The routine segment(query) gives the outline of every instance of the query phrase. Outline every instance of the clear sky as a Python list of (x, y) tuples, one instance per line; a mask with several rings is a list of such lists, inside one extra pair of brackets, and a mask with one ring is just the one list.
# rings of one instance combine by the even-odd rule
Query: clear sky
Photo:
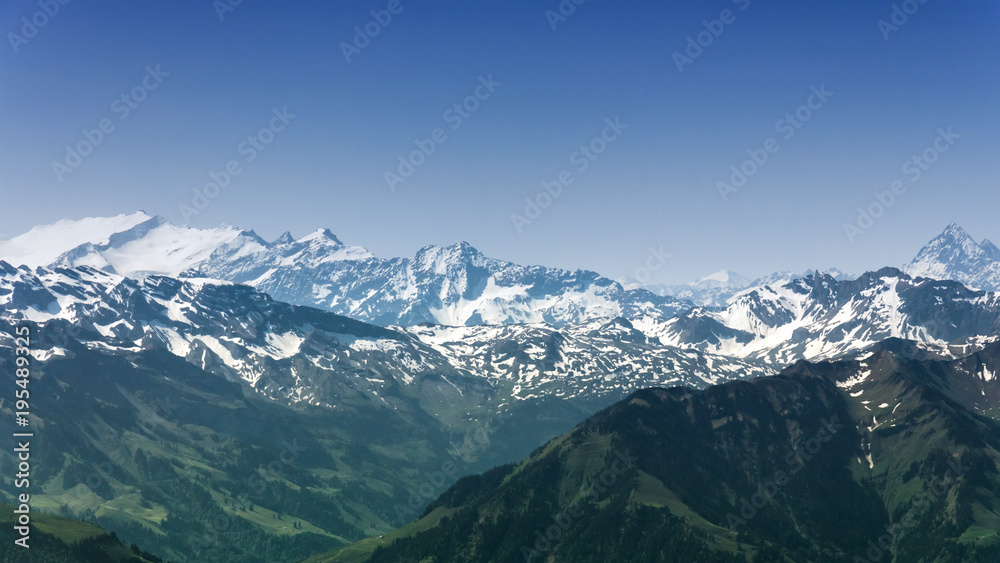
[[(753, 277), (773, 271), (832, 267), (855, 272), (902, 263), (953, 220), (977, 238), (999, 239), (997, 166), (1000, 161), (1000, 6), (996, 1), (880, 0), (622, 2), (494, 1), (305, 2), (236, 0), (122, 2), (73, 0), (44, 15), (45, 0), (0, 2), (0, 150), (1, 238), (56, 220), (143, 210), (194, 226), (240, 225), (271, 239), (288, 229), (297, 237), (327, 226), (347, 243), (364, 245), (380, 256), (411, 256), (420, 246), (467, 241), (487, 254), (521, 263), (596, 270), (612, 277), (631, 274), (649, 258), (651, 245), (671, 255), (650, 280), (674, 284), (726, 267)], [(850, 242), (843, 224), (858, 224), (858, 206), (879, 210), (873, 191), (888, 191), (899, 180), (892, 204)], [(214, 198), (194, 202), (195, 195), (232, 161), (236, 172)], [(718, 182), (732, 185), (733, 166), (753, 172), (735, 192)], [(548, 207), (525, 210), (527, 197)], [(923, 153), (934, 163), (905, 163)], [(749, 150), (765, 162), (745, 163)], [(418, 166), (399, 169), (401, 156)], [(90, 154), (67, 155), (67, 145)]]

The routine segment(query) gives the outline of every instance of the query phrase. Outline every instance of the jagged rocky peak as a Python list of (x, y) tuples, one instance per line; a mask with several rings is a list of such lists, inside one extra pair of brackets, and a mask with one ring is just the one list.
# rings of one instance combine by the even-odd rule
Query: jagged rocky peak
[(337, 236), (328, 228), (320, 228), (296, 242), (309, 243), (316, 241), (324, 243), (330, 242), (337, 246), (343, 246), (343, 244)]
[(962, 227), (955, 223), (950, 223), (942, 233), (933, 239), (921, 249), (914, 262), (921, 261), (921, 258), (939, 261), (952, 261), (973, 258), (978, 258), (985, 253), (980, 246)]
[(1000, 261), (1000, 247), (998, 247), (988, 239), (984, 239), (980, 244), (980, 248), (985, 252), (990, 259), (996, 261)]
[(413, 260), (416, 269), (441, 273), (463, 269), (469, 266), (484, 266), (487, 258), (477, 249), (465, 241), (447, 246), (429, 245), (419, 249)]
[(982, 243), (977, 243), (958, 223), (950, 223), (942, 233), (933, 239), (920, 250), (914, 259), (904, 266), (905, 271), (913, 276), (920, 276), (938, 279), (952, 279), (979, 288), (993, 291), (1000, 290), (1000, 249), (989, 240), (985, 238)]
[(290, 231), (285, 231), (276, 239), (271, 243), (274, 246), (284, 245), (289, 244), (295, 241), (293, 236)]

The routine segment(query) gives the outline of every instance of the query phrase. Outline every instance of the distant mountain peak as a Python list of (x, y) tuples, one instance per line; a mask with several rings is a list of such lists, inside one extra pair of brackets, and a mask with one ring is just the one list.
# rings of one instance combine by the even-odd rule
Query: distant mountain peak
[(948, 225), (942, 233), (923, 246), (914, 259), (905, 266), (904, 270), (913, 277), (918, 276), (959, 281), (972, 286), (992, 290), (1000, 290), (1000, 249), (987, 239), (981, 244), (976, 242), (961, 226), (953, 222)]
[(997, 247), (990, 239), (984, 239), (980, 244), (980, 246), (983, 250), (992, 260), (996, 261), (1000, 261), (1000, 247)]
[(944, 233), (954, 232), (965, 233), (965, 231), (958, 223), (953, 221), (948, 224), (945, 229)]
[(111, 217), (98, 217), (78, 219), (64, 219), (48, 225), (39, 225), (22, 234), (5, 241), (0, 241), (0, 258), (14, 265), (27, 265), (33, 268), (50, 264), (57, 260), (60, 256), (83, 244), (90, 243), (97, 245), (107, 244), (117, 234), (147, 223), (163, 219), (140, 211)]
[(327, 240), (333, 242), (339, 246), (344, 245), (334, 233), (327, 228), (321, 228), (302, 238), (299, 242), (307, 242), (315, 240)]
[(445, 248), (453, 252), (458, 252), (465, 256), (471, 256), (478, 257), (483, 255), (476, 247), (465, 241), (461, 241)]
[(751, 282), (748, 278), (730, 270), (724, 269), (705, 276), (697, 280), (693, 285), (719, 285), (739, 287), (745, 287)]
[(267, 242), (261, 237), (252, 229), (244, 229), (240, 231), (240, 236), (250, 239), (254, 241), (263, 246), (267, 246)]
[(478, 262), (486, 258), (479, 250), (467, 242), (463, 241), (446, 246), (429, 245), (422, 248), (418, 251), (415, 257), (415, 261), (419, 264), (453, 264), (459, 261), (466, 261)]
[(285, 231), (276, 239), (270, 244), (275, 245), (282, 245), (291, 243), (295, 240), (293, 236), (289, 231)]
[(956, 223), (953, 222), (949, 224), (937, 239), (932, 239), (931, 244), (939, 240), (944, 240), (956, 242), (965, 245), (973, 245), (978, 248), (979, 244), (970, 236), (966, 230)]

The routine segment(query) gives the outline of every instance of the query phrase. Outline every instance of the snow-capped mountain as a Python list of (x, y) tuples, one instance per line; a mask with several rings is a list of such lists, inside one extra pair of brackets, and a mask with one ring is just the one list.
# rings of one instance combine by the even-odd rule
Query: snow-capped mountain
[(136, 278), (152, 275), (212, 278), (251, 285), (284, 302), (313, 306), (378, 325), (410, 325), (425, 322), (453, 325), (507, 324), (544, 322), (556, 327), (598, 318), (631, 317), (641, 314), (666, 320), (690, 305), (643, 289), (626, 290), (619, 284), (592, 271), (525, 266), (487, 257), (467, 243), (423, 247), (414, 258), (377, 258), (362, 247), (345, 245), (329, 230), (321, 229), (297, 240), (288, 233), (269, 243), (255, 233), (227, 226), (211, 229), (180, 227), (142, 212), (108, 219), (65, 221), (34, 229), (10, 241), (0, 242), (0, 259), (19, 265), (55, 267), (90, 266), (109, 272)]
[(704, 289), (722, 287), (745, 287), (751, 283), (751, 280), (737, 273), (727, 270), (722, 270), (703, 277), (692, 284), (695, 287)]
[(162, 218), (151, 216), (143, 212), (107, 218), (88, 218), (80, 220), (63, 220), (51, 225), (38, 226), (23, 234), (7, 241), (0, 241), (0, 260), (16, 265), (59, 267), (87, 266), (135, 278), (151, 275), (164, 275), (175, 276), (206, 260), (214, 253), (233, 256), (262, 251), (267, 244), (254, 233), (225, 225), (214, 229), (198, 229), (174, 225)]
[[(413, 258), (346, 260), (300, 265), (294, 255), (294, 243), (272, 246), (269, 255), (249, 256), (241, 260), (211, 259), (187, 275), (208, 276), (250, 284), (281, 300), (315, 306), (380, 325), (411, 325), (424, 322), (452, 325), (513, 324), (544, 322), (557, 327), (593, 319), (644, 314), (667, 319), (688, 306), (671, 297), (661, 297), (645, 290), (626, 290), (617, 283), (594, 272), (581, 270), (571, 271), (535, 266), (526, 267), (487, 257), (466, 242), (445, 247), (431, 246), (421, 248)], [(250, 268), (251, 262), (263, 262), (267, 266)]]
[(902, 269), (912, 276), (920, 276), (959, 281), (969, 286), (991, 291), (1000, 291), (1000, 249), (987, 238), (978, 244), (959, 224), (951, 223), (942, 234), (932, 240), (919, 251), (915, 258)]
[(431, 346), (447, 358), (452, 365), (487, 377), (499, 387), (509, 387), (511, 396), (520, 399), (552, 397), (565, 400), (586, 401), (595, 406), (610, 394), (619, 394), (632, 384), (639, 387), (684, 385), (699, 388), (722, 381), (770, 375), (774, 371), (760, 362), (732, 358), (664, 345), (657, 339), (648, 337), (622, 317), (567, 326), (558, 329), (542, 324), (526, 325), (454, 327), (437, 325), (425, 325), (398, 329)]
[[(694, 282), (681, 285), (651, 285), (646, 288), (660, 295), (667, 295), (702, 307), (723, 308), (727, 306), (732, 298), (747, 288), (768, 285), (778, 285), (814, 274), (815, 270), (808, 270), (804, 273), (778, 272), (753, 280), (729, 270), (723, 270), (705, 276)], [(855, 277), (834, 268), (822, 271), (839, 280), (852, 279)]]
[(737, 273), (727, 270), (722, 270), (703, 277), (691, 283), (679, 285), (658, 284), (658, 285), (646, 287), (660, 295), (671, 296), (681, 300), (688, 301), (698, 306), (719, 307), (724, 306), (727, 300), (735, 293), (751, 285), (751, 280)]
[[(780, 272), (751, 282), (734, 272), (721, 271), (684, 286), (676, 294), (704, 305), (691, 308), (690, 302), (640, 289), (629, 289), (594, 272), (523, 266), (485, 256), (467, 243), (424, 247), (412, 258), (377, 258), (363, 247), (346, 245), (326, 228), (297, 239), (287, 232), (269, 243), (251, 231), (225, 226), (210, 230), (182, 227), (141, 212), (112, 218), (65, 221), (34, 229), (0, 245), (0, 256), (49, 272), (86, 265), (81, 271), (138, 279), (138, 288), (164, 277), (185, 279), (196, 285), (212, 279), (248, 285), (280, 302), (312, 306), (379, 326), (414, 327), (397, 331), (426, 345), (456, 369), (475, 370), (458, 342), (474, 342), (486, 350), (531, 349), (527, 342), (549, 342), (559, 334), (560, 354), (526, 355), (509, 365), (519, 368), (504, 373), (500, 366), (514, 356), (479, 359), (502, 380), (531, 380), (541, 364), (557, 375), (560, 358), (579, 353), (595, 362), (591, 374), (601, 372), (598, 350), (610, 353), (609, 344), (595, 344), (589, 356), (565, 338), (589, 344), (596, 338), (633, 347), (625, 354), (618, 350), (623, 367), (641, 348), (650, 361), (634, 366), (636, 373), (657, 362), (656, 345), (677, 346), (780, 366), (802, 358), (821, 359), (852, 353), (887, 337), (904, 338), (939, 348), (992, 338), (997, 328), (997, 296), (929, 277), (950, 276), (988, 282), (995, 266), (1000, 272), (1000, 250), (987, 241), (978, 245), (955, 224), (926, 246), (907, 269), (929, 274), (921, 279), (890, 268), (855, 279), (837, 269), (799, 274)], [(495, 327), (463, 331), (418, 328), (421, 323), (459, 327)], [(608, 337), (608, 327), (633, 325)], [(643, 334), (646, 345), (632, 337)], [(754, 373), (752, 366), (738, 369)]]
[[(643, 386), (684, 384), (701, 387), (724, 379), (754, 377), (771, 373), (763, 364), (666, 346), (633, 329), (628, 321), (594, 322), (558, 329), (546, 325), (490, 327), (420, 326), (394, 329), (376, 326), (313, 308), (284, 304), (249, 286), (196, 278), (179, 279), (151, 274), (138, 281), (88, 266), (32, 270), (0, 262), (0, 320), (12, 326), (25, 320), (42, 326), (43, 342), (34, 347), (40, 360), (68, 353), (67, 338), (95, 348), (123, 353), (162, 349), (206, 371), (243, 384), (266, 397), (282, 401), (335, 408), (339, 401), (362, 394), (391, 405), (401, 395), (448, 405), (450, 411), (504, 410), (514, 403), (543, 397), (565, 399), (582, 406), (603, 405)], [(12, 335), (0, 332), (0, 342), (12, 343)]]
[(952, 346), (964, 352), (967, 346), (995, 340), (1000, 329), (1000, 294), (970, 289), (958, 282), (910, 277), (896, 268), (885, 268), (876, 272), (867, 273), (855, 280), (839, 280), (828, 274), (819, 273), (778, 284), (750, 288), (735, 296), (724, 310), (696, 308), (665, 322), (641, 319), (633, 323), (648, 336), (658, 338), (665, 344), (691, 347), (699, 350), (785, 365), (800, 359), (827, 359), (857, 353), (884, 339), (895, 337), (911, 340), (946, 351)]

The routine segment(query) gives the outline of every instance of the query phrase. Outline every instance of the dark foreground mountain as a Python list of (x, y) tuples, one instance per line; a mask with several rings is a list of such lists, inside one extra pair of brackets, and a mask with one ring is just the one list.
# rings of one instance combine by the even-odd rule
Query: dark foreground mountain
[(7, 563), (162, 563), (161, 559), (143, 551), (136, 546), (128, 547), (121, 542), (116, 535), (91, 524), (51, 515), (32, 513), (27, 548), (14, 544), (15, 540), (23, 537), (15, 531), (15, 515), (13, 506), (0, 503), (0, 561)]
[(429, 562), (690, 562), (994, 562), (1000, 560), (1000, 397), (1000, 346), (994, 345), (960, 360), (917, 360), (888, 350), (906, 348), (897, 342), (878, 347), (865, 359), (832, 363), (799, 362), (773, 377), (727, 383), (699, 391), (683, 388), (641, 390), (544, 446), (520, 464), (504, 466), (460, 481), (429, 506), (422, 519), (392, 534), (368, 540), (311, 561)]

